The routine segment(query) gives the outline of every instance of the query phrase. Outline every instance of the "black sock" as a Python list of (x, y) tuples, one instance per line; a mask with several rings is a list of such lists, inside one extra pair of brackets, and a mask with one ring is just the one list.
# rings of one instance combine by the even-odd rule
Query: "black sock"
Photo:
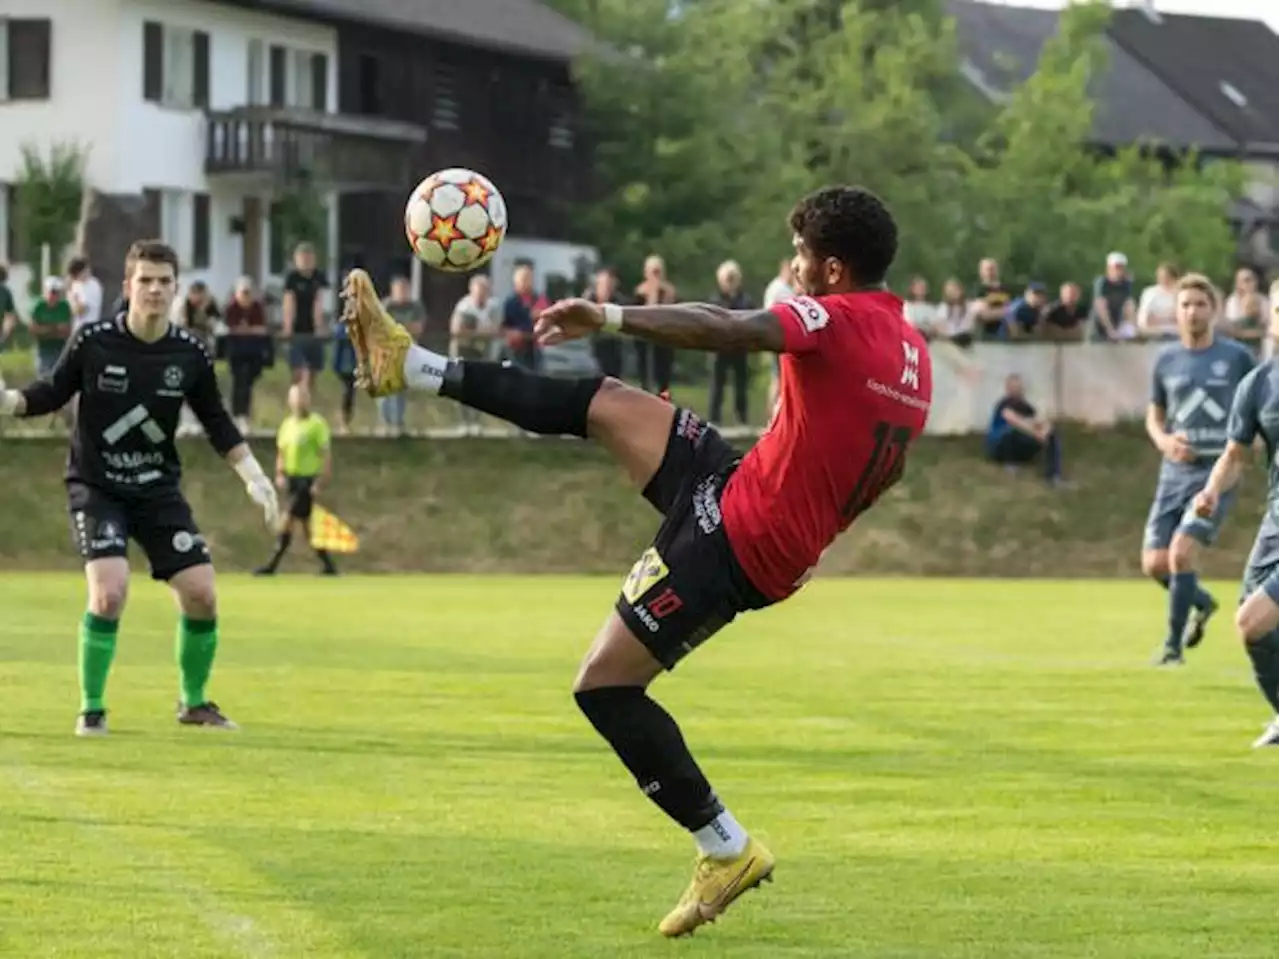
[(600, 735), (607, 741), (636, 780), (642, 791), (671, 818), (691, 832), (701, 829), (724, 811), (710, 785), (692, 757), (673, 718), (639, 686), (600, 687), (574, 694), (578, 705)]
[(1280, 677), (1280, 635), (1275, 629), (1271, 632), (1254, 640), (1246, 641), (1246, 650), (1252, 662), (1256, 680), (1260, 689), (1274, 711), (1280, 712), (1280, 698), (1277, 688)]
[[(1193, 597), (1192, 604), (1195, 609), (1202, 611), (1209, 610), (1213, 605), (1214, 601), (1212, 597), (1197, 581), (1196, 591)], [(1153, 577), (1155, 581), (1166, 590), (1170, 589), (1172, 580), (1170, 575)]]
[(324, 549), (316, 549), (314, 552), (321, 562), (323, 567), (326, 571), (334, 571), (335, 567), (328, 551)]
[(275, 570), (288, 550), (291, 544), (291, 533), (287, 531), (278, 535), (276, 551), (267, 565), (267, 569)]
[(530, 432), (546, 435), (571, 435), (585, 438), (587, 434), (587, 415), (591, 401), (603, 382), (603, 377), (561, 379), (531, 373), (514, 364), (479, 361), (450, 362), (445, 372), (440, 394), (472, 408), (498, 417)]

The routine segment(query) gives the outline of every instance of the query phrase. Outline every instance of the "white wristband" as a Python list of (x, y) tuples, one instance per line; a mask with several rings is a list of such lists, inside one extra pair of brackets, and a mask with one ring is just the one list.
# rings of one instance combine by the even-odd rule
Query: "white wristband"
[(3, 390), (0, 394), (0, 414), (5, 415), (14, 415), (23, 394), (16, 390)]
[(621, 332), (623, 324), (623, 311), (622, 307), (614, 303), (605, 303), (603, 306), (603, 324), (602, 329), (607, 332)]
[(237, 461), (233, 468), (246, 485), (251, 485), (256, 481), (266, 480), (266, 476), (262, 468), (254, 456), (251, 454)]

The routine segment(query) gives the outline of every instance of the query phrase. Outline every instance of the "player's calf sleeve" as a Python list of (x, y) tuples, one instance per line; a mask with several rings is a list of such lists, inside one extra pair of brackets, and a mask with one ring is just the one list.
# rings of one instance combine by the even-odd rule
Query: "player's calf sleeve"
[(710, 785), (691, 755), (675, 720), (639, 686), (600, 687), (575, 693), (577, 704), (596, 730), (609, 744), (636, 780), (642, 792), (658, 805), (669, 817), (691, 832), (701, 829), (717, 817), (723, 810)]
[(87, 612), (83, 616), (79, 631), (79, 649), (78, 662), (81, 696), (81, 709), (86, 712), (104, 709), (105, 687), (115, 651), (119, 624), (117, 620), (112, 620)]
[(207, 702), (206, 689), (216, 651), (218, 639), (216, 619), (200, 620), (183, 615), (180, 620), (177, 636), (177, 657), (180, 673), (180, 689), (182, 705), (190, 707), (202, 705)]
[(1280, 683), (1280, 632), (1273, 630), (1271, 632), (1255, 639), (1245, 641), (1246, 650), (1253, 665), (1255, 678), (1261, 691), (1273, 710), (1280, 713), (1280, 695), (1277, 690)]
[(588, 409), (604, 378), (599, 376), (573, 379), (560, 379), (531, 373), (514, 364), (479, 361), (450, 362), (439, 393), (470, 407), (505, 420), (527, 431), (544, 435), (571, 435), (585, 438), (587, 434)]

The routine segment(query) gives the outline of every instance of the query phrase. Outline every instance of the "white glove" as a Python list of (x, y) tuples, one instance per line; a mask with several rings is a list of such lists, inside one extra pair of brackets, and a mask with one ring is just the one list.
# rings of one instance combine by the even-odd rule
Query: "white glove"
[(245, 484), (246, 490), (251, 500), (263, 510), (266, 523), (273, 530), (278, 524), (280, 512), (277, 495), (274, 486), (254, 457), (250, 455), (239, 461), (234, 468)]

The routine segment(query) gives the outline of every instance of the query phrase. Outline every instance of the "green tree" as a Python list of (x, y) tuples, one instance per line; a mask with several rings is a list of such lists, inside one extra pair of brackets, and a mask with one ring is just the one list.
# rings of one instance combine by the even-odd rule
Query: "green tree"
[(43, 280), (41, 250), (47, 244), (56, 270), (65, 250), (75, 237), (85, 189), (84, 171), (88, 149), (74, 143), (56, 143), (50, 148), (47, 158), (34, 145), (25, 144), (21, 146), (22, 167), (15, 183), (13, 218), (17, 249), (15, 259), (25, 259), (32, 268), (31, 294), (37, 295)]

